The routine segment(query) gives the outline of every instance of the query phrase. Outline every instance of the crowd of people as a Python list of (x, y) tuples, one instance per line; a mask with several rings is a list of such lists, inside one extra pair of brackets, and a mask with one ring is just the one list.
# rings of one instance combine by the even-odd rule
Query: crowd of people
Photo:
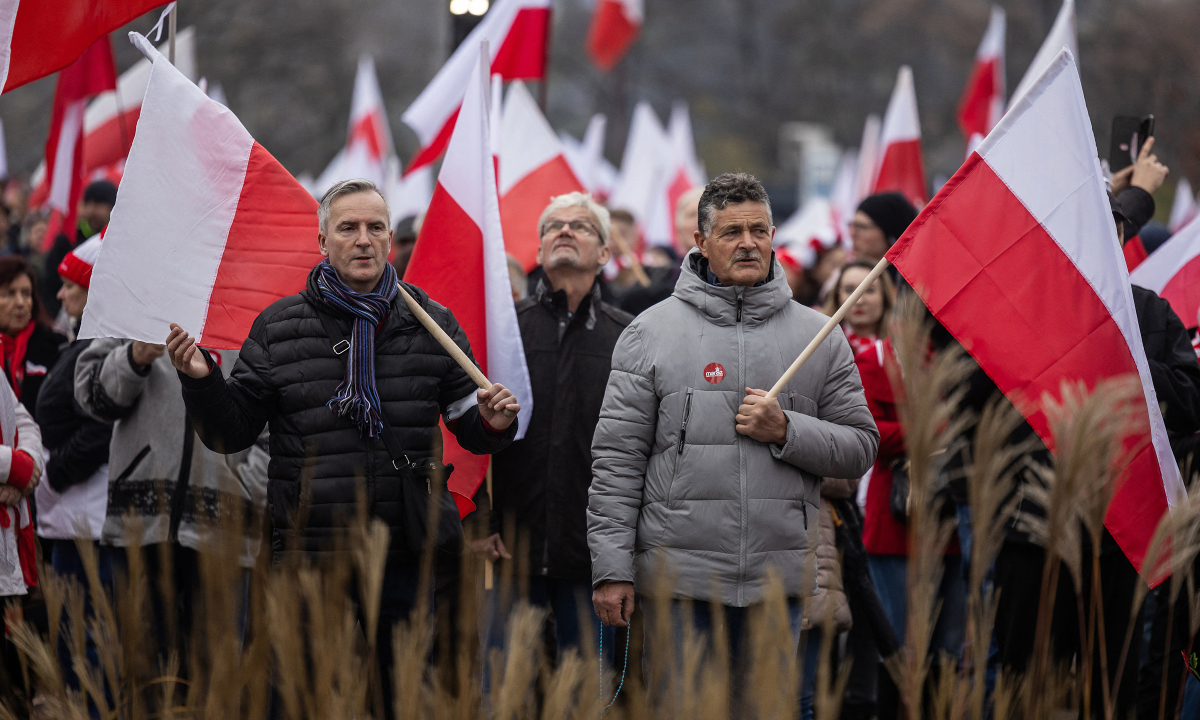
[[(898, 192), (869, 196), (849, 221), (847, 242), (823, 249), (806, 267), (788, 247), (775, 247), (771, 201), (756, 178), (727, 173), (679, 198), (674, 246), (643, 247), (634, 217), (580, 192), (553, 198), (540, 216), (538, 267), (528, 274), (510, 262), (517, 317), (532, 386), (533, 417), (517, 441), (519, 400), (502, 384), (481, 390), (398, 297), (398, 286), (418, 231), (410, 220), (393, 231), (386, 200), (367, 180), (339, 182), (321, 200), (318, 215), (320, 262), (301, 293), (281, 299), (259, 314), (240, 352), (202, 349), (184, 326), (164, 328), (164, 344), (117, 339), (76, 340), (115, 187), (102, 181), (87, 187), (75, 232), (58, 235), (43, 258), (45, 222), (8, 207), (8, 254), (0, 258), (0, 345), (6, 382), (0, 390), (0, 600), (21, 597), (33, 613), (39, 568), (87, 582), (75, 538), (90, 539), (99, 552), (101, 581), (109, 587), (127, 577), (131, 545), (144, 552), (155, 642), (163, 659), (186, 645), (200, 588), (202, 557), (231, 513), (241, 518), (241, 566), (302, 556), (319, 561), (336, 559), (360, 501), (390, 529), (377, 638), (382, 693), (392, 695), (392, 627), (421, 605), (419, 569), (427, 538), (452, 553), (465, 542), (453, 500), (428, 513), (429, 483), (444, 480), (439, 422), (466, 451), (492, 456), (492, 480), (474, 499), (487, 531), (466, 549), (519, 570), (526, 602), (546, 610), (548, 656), (589, 645), (611, 664), (636, 612), (642, 613), (645, 643), (666, 635), (680, 641), (683, 622), (702, 632), (728, 628), (731, 664), (744, 673), (742, 638), (772, 573), (783, 583), (796, 655), (805, 659), (798, 707), (810, 719), (821, 652), (853, 661), (842, 704), (845, 717), (896, 717), (901, 701), (882, 660), (905, 643), (909, 578), (908, 473), (898, 356), (891, 336), (909, 288), (895, 271), (880, 275), (859, 297), (840, 326), (775, 398), (766, 392), (919, 214)], [(991, 654), (993, 667), (1023, 673), (1031, 653), (1045, 553), (1045, 511), (1032, 487), (1054, 460), (1024, 421), (1006, 439), (1017, 448), (1001, 553), (989, 575), (999, 597)], [(1099, 553), (1108, 658), (1119, 656), (1129, 623), (1144, 623), (1129, 652), (1136, 670), (1121, 676), (1117, 716), (1158, 717), (1162, 662), (1172, 666), (1169, 703), (1181, 697), (1188, 624), (1166, 622), (1179, 609), (1165, 592), (1152, 593), (1144, 611), (1132, 606), (1138, 574), (1106, 532)], [(1157, 397), (1181, 461), (1200, 430), (1200, 369), (1187, 326), (1160, 297), (1135, 286), (1136, 308)], [(939, 500), (959, 530), (945, 546), (931, 650), (963, 659), (971, 520), (962, 477), (974, 428), (967, 427), (945, 464), (950, 492)], [(1167, 170), (1149, 151), (1112, 182), (1112, 215), (1122, 241), (1143, 232)], [(1054, 653), (1065, 663), (1085, 652), (1077, 611), (1088, 603), (1064, 575), (1054, 605)], [(977, 366), (953, 396), (963, 414), (1004, 399)], [(469, 357), (471, 346), (453, 314), (416, 286), (404, 288)], [(488, 648), (503, 649), (511, 606), (493, 590), (482, 635)], [(28, 695), (16, 648), (6, 641), (0, 687)], [(669, 604), (643, 603), (661, 589), (663, 572), (671, 575)], [(934, 350), (956, 344), (933, 323)], [(75, 671), (63, 654), (64, 677)]]

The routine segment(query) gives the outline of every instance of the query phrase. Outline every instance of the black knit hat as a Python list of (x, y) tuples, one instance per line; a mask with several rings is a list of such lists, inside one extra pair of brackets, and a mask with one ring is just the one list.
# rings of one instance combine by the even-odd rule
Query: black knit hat
[(115, 205), (117, 193), (117, 188), (112, 182), (105, 180), (99, 180), (91, 183), (86, 187), (83, 197), (83, 202), (98, 202), (106, 204), (111, 207)]
[(875, 224), (882, 230), (887, 237), (889, 246), (901, 236), (918, 214), (914, 206), (901, 194), (897, 192), (886, 192), (869, 196), (860, 203), (858, 210), (868, 215)]

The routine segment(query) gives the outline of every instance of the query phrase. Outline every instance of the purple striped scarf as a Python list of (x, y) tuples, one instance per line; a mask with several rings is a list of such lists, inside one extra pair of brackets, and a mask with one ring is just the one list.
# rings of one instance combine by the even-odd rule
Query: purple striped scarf
[(385, 264), (384, 274), (372, 292), (364, 294), (357, 293), (344, 284), (327, 260), (318, 265), (320, 272), (316, 282), (321, 296), (327, 303), (350, 314), (355, 318), (351, 335), (346, 375), (327, 405), (339, 415), (348, 418), (370, 437), (378, 437), (382, 430), (382, 408), (376, 385), (374, 345), (376, 330), (389, 311), (397, 292), (397, 275), (390, 263)]

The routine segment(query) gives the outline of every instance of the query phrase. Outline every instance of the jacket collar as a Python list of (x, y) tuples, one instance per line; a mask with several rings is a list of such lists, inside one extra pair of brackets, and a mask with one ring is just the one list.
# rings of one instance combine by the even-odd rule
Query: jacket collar
[[(539, 277), (532, 296), (535, 301), (550, 311), (552, 315), (564, 314), (568, 312), (567, 296), (564, 290), (554, 291), (544, 276)], [(592, 289), (582, 298), (576, 313), (572, 316), (572, 320), (582, 315), (586, 318), (586, 327), (589, 331), (594, 329), (596, 322), (596, 307), (600, 300), (600, 290), (599, 283), (593, 282)]]
[(742, 321), (748, 324), (755, 325), (763, 323), (792, 300), (791, 292), (779, 262), (772, 256), (772, 266), (767, 278), (761, 285), (750, 287), (741, 286), (729, 287), (713, 285), (707, 281), (708, 263), (697, 248), (693, 248), (686, 256), (673, 295), (683, 301), (697, 308), (704, 316), (716, 325), (733, 325), (737, 323), (738, 301), (741, 300)]
[[(315, 265), (308, 275), (305, 288), (301, 293), (305, 300), (319, 311), (341, 318), (352, 321), (352, 317), (324, 300), (317, 285), (317, 280), (320, 270)], [(408, 308), (402, 295), (397, 293), (389, 313), (377, 335), (377, 340), (382, 335), (382, 331), (394, 328), (405, 328), (409, 326), (419, 326), (419, 322)], [(425, 291), (410, 283), (401, 282), (404, 288), (422, 308), (429, 310), (431, 299)]]

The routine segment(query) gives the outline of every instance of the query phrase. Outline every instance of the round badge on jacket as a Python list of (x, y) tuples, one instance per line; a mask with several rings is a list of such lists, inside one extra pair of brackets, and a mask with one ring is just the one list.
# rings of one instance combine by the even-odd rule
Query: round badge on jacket
[(726, 373), (725, 368), (720, 364), (715, 362), (707, 365), (704, 369), (704, 379), (708, 382), (714, 384), (719, 384), (724, 380)]

